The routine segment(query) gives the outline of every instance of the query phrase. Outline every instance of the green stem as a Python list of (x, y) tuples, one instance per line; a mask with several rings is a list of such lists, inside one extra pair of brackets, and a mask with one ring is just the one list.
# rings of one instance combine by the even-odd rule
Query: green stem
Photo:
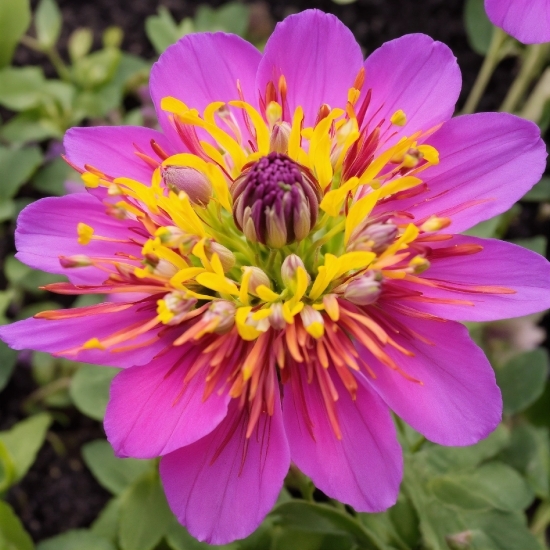
[(410, 452), (413, 454), (419, 451), (427, 440), (424, 436), (421, 436), (415, 443), (410, 446)]
[(464, 106), (462, 113), (467, 114), (475, 112), (478, 104), (496, 68), (502, 59), (502, 47), (507, 37), (506, 33), (499, 28), (495, 28), (493, 34), (488, 52), (484, 60), (473, 87)]
[(548, 44), (537, 44), (527, 47), (526, 54), (522, 66), (518, 75), (514, 81), (506, 97), (499, 110), (506, 112), (512, 112), (516, 110), (520, 102), (524, 96), (529, 86), (540, 70), (541, 65), (547, 56), (548, 52)]
[(543, 115), (545, 106), (550, 98), (550, 68), (547, 68), (538, 81), (534, 89), (526, 101), (520, 113), (520, 116), (534, 122), (539, 123)]
[(536, 511), (532, 522), (530, 528), (531, 532), (536, 536), (543, 535), (550, 524), (550, 502), (546, 501), (541, 504)]
[(54, 67), (59, 77), (63, 80), (69, 82), (71, 81), (71, 75), (70, 71), (59, 54), (55, 47), (45, 49), (35, 38), (25, 35), (20, 39), (21, 43), (29, 48), (46, 55)]

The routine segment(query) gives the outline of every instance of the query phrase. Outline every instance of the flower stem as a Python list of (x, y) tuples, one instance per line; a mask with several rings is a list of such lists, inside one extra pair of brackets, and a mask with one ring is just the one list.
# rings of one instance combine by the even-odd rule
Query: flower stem
[(470, 114), (474, 112), (496, 68), (502, 59), (502, 47), (507, 37), (506, 33), (499, 28), (495, 27), (489, 48), (473, 87), (464, 106), (462, 114)]
[(69, 82), (71, 81), (71, 75), (70, 71), (59, 54), (55, 47), (47, 48), (42, 47), (36, 39), (25, 34), (20, 40), (22, 44), (35, 51), (45, 54), (55, 69), (59, 77), (63, 80)]
[(526, 100), (520, 114), (522, 117), (537, 123), (540, 122), (543, 115), (545, 106), (550, 97), (550, 68), (547, 68), (542, 75), (531, 94)]
[(535, 536), (539, 536), (544, 534), (547, 528), (550, 524), (550, 502), (544, 501), (538, 508), (535, 513), (530, 529)]
[(506, 112), (512, 112), (516, 110), (518, 105), (525, 94), (529, 86), (540, 70), (541, 65), (547, 56), (548, 52), (548, 44), (536, 44), (528, 47), (526, 53), (522, 66), (518, 75), (514, 81), (506, 97), (499, 110)]

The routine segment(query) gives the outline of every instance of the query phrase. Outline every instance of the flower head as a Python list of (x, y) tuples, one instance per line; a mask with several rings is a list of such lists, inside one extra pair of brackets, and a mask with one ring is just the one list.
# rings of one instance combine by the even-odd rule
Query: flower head
[(251, 533), (274, 504), (291, 460), (325, 493), (363, 511), (381, 511), (396, 502), (403, 464), (390, 409), (434, 442), (450, 445), (473, 444), (493, 430), (501, 418), (501, 399), (491, 366), (457, 320), (486, 320), (530, 313), (549, 306), (549, 264), (540, 256), (510, 244), (455, 234), (510, 207), (542, 175), (546, 154), (536, 125), (507, 114), (483, 114), (450, 119), (460, 87), (459, 71), (449, 48), (422, 35), (410, 35), (384, 45), (363, 62), (361, 51), (348, 30), (335, 17), (312, 10), (285, 19), (267, 42), (264, 56), (240, 38), (224, 34), (190, 34), (166, 51), (152, 70), (151, 90), (163, 132), (133, 127), (72, 129), (65, 140), (68, 161), (81, 172), (89, 193), (39, 201), (22, 212), (17, 229), (18, 257), (32, 266), (68, 275), (70, 282), (48, 285), (51, 291), (67, 294), (127, 293), (128, 301), (43, 313), (0, 330), (1, 336), (15, 348), (34, 348), (89, 362), (125, 367), (113, 382), (104, 427), (118, 456), (162, 457), (160, 470), (169, 503), (180, 521), (199, 539), (220, 544)]

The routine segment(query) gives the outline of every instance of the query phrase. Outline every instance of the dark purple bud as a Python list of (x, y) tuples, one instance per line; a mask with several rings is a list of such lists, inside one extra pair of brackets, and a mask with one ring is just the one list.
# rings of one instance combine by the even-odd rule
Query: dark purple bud
[(248, 167), (235, 182), (232, 188), (234, 203), (233, 212), (236, 225), (251, 242), (259, 242), (272, 248), (279, 248), (287, 244), (305, 239), (317, 221), (321, 191), (317, 182), (310, 172), (283, 154), (273, 152)]
[(388, 246), (394, 242), (398, 232), (398, 227), (391, 223), (372, 223), (365, 227), (356, 229), (352, 234), (347, 249), (349, 251), (371, 251), (379, 254), (385, 250)]

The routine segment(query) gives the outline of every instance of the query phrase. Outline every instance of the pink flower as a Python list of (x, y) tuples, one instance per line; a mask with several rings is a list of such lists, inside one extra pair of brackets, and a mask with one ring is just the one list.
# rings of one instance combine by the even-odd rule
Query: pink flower
[(527, 44), (550, 42), (550, 0), (485, 0), (485, 8), (488, 16), (492, 23), (501, 28), (509, 34), (521, 42)]
[[(493, 369), (458, 320), (483, 321), (532, 313), (550, 307), (550, 266), (544, 258), (515, 245), (456, 234), (509, 208), (540, 178), (545, 166), (546, 151), (535, 124), (504, 113), (479, 114), (451, 119), (462, 80), (451, 50), (423, 35), (409, 35), (385, 44), (365, 61), (351, 33), (334, 17), (312, 9), (279, 23), (262, 55), (247, 42), (228, 34), (192, 34), (168, 49), (151, 71), (151, 92), (163, 132), (133, 127), (74, 128), (64, 138), (68, 161), (81, 171), (89, 193), (39, 200), (21, 213), (16, 234), (19, 259), (34, 267), (68, 275), (70, 282), (48, 286), (62, 294), (127, 293), (140, 299), (44, 313), (1, 329), (0, 335), (15, 349), (32, 348), (88, 362), (126, 368), (114, 380), (104, 428), (118, 456), (162, 457), (160, 471), (171, 509), (196, 538), (219, 544), (251, 534), (275, 503), (291, 460), (326, 494), (367, 513), (384, 510), (395, 502), (402, 474), (402, 457), (389, 409), (431, 440), (444, 445), (470, 445), (487, 436), (500, 421), (502, 404)], [(193, 169), (178, 183), (168, 167)]]

